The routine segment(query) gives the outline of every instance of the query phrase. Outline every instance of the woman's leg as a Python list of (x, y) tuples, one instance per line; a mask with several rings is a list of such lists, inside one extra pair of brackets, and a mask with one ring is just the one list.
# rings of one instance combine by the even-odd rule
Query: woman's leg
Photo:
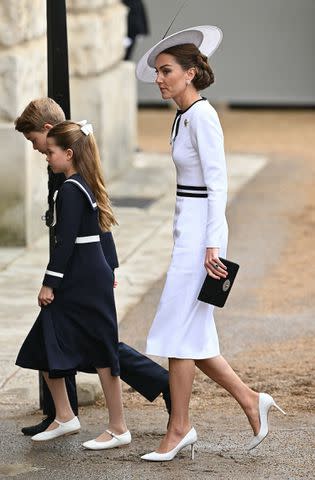
[(193, 360), (179, 359), (170, 358), (169, 361), (169, 380), (172, 406), (170, 419), (168, 429), (166, 434), (162, 440), (159, 447), (156, 451), (159, 453), (165, 453), (173, 449), (188, 432), (191, 428), (189, 417), (189, 405), (195, 373), (195, 364)]
[[(109, 430), (118, 435), (125, 433), (127, 430), (123, 410), (121, 387), (120, 377), (112, 376), (110, 368), (101, 368), (97, 370), (100, 379), (106, 402), (109, 414), (109, 419), (108, 430)], [(106, 432), (105, 432), (95, 439), (101, 442), (105, 442), (113, 438)]]
[(220, 385), (230, 393), (235, 398), (242, 408), (247, 416), (255, 435), (259, 432), (260, 424), (258, 405), (258, 393), (254, 391), (245, 384), (234, 371), (225, 359), (221, 356), (217, 356), (217, 357), (206, 359), (196, 361), (196, 366), (211, 379)]
[[(48, 372), (42, 372), (53, 399), (55, 407), (56, 412), (56, 416), (55, 418), (61, 422), (66, 422), (74, 418), (75, 416), (71, 407), (68, 396), (67, 392), (64, 378), (49, 378)], [(58, 427), (58, 423), (54, 422), (46, 429), (48, 430), (52, 430)]]

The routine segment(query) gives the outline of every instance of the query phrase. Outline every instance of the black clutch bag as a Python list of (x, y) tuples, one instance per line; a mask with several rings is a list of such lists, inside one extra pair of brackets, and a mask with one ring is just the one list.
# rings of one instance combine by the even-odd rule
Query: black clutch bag
[(200, 291), (198, 298), (201, 301), (219, 307), (223, 307), (231, 290), (233, 284), (237, 273), (239, 269), (239, 265), (235, 263), (225, 259), (219, 257), (221, 261), (227, 268), (228, 276), (225, 278), (216, 279), (207, 275)]

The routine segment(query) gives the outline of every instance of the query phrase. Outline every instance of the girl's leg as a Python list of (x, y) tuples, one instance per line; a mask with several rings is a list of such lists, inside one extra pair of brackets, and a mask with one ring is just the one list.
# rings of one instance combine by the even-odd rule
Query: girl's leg
[[(56, 413), (56, 419), (62, 422), (66, 422), (74, 418), (75, 416), (71, 407), (68, 396), (67, 392), (64, 378), (49, 378), (48, 372), (43, 372), (43, 375), (47, 384), (53, 399), (55, 407)], [(58, 427), (58, 423), (54, 422), (46, 429), (48, 430), (52, 430)]]
[(217, 356), (217, 357), (206, 359), (196, 361), (197, 367), (210, 378), (225, 389), (235, 398), (242, 408), (247, 416), (255, 435), (259, 432), (260, 424), (258, 405), (258, 393), (249, 388), (238, 376), (225, 359), (221, 356)]
[(159, 453), (165, 453), (173, 449), (178, 444), (191, 428), (189, 417), (189, 405), (195, 373), (195, 365), (194, 360), (182, 359), (177, 359), (171, 358), (169, 361), (169, 380), (172, 406), (170, 419), (168, 429), (166, 434), (162, 440), (159, 447), (156, 451)]
[[(124, 417), (122, 400), (121, 385), (120, 377), (112, 376), (111, 373), (110, 368), (101, 368), (97, 370), (100, 379), (106, 402), (109, 414), (109, 419), (108, 430), (109, 430), (118, 435), (125, 433), (127, 428)], [(113, 438), (106, 432), (99, 436), (96, 440), (101, 442), (105, 442)]]

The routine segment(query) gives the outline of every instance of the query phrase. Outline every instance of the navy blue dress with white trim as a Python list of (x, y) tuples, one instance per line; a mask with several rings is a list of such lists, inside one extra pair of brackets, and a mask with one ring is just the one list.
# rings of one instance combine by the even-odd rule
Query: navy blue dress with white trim
[(51, 379), (74, 374), (78, 371), (95, 373), (97, 368), (110, 368), (113, 376), (120, 374), (118, 352), (118, 331), (113, 286), (114, 277), (113, 270), (118, 264), (116, 252), (111, 233), (101, 231), (98, 222), (98, 210), (94, 195), (88, 185), (78, 173), (63, 182), (56, 199), (56, 243), (44, 276), (43, 284), (54, 289), (54, 300), (50, 305), (42, 307), (39, 315), (23, 344), (17, 357), (16, 364), (22, 367), (49, 372)]

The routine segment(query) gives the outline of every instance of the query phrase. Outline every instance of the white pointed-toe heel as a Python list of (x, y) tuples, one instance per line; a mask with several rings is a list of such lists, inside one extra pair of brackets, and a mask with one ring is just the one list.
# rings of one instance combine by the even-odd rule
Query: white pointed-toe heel
[(127, 431), (123, 434), (117, 435), (112, 432), (108, 430), (105, 431), (110, 434), (112, 437), (112, 439), (104, 442), (97, 441), (94, 439), (83, 443), (82, 446), (87, 449), (92, 450), (102, 450), (115, 448), (130, 444), (131, 442), (131, 435), (129, 431)]
[(191, 448), (191, 459), (194, 460), (194, 450), (195, 444), (197, 440), (197, 435), (196, 431), (193, 427), (186, 435), (177, 445), (175, 448), (168, 452), (164, 453), (152, 452), (144, 455), (140, 458), (147, 461), (163, 462), (161, 461), (169, 461), (173, 460), (179, 451), (188, 446), (192, 447)]
[(35, 442), (39, 442), (52, 440), (59, 437), (73, 434), (78, 433), (81, 427), (79, 420), (76, 416), (68, 422), (61, 422), (55, 419), (54, 421), (58, 424), (58, 428), (51, 430), (42, 432), (37, 434), (30, 439)]
[(266, 437), (269, 431), (268, 422), (268, 414), (271, 407), (277, 408), (281, 413), (286, 414), (276, 403), (273, 398), (269, 394), (263, 393), (259, 393), (259, 406), (260, 428), (259, 433), (255, 436), (247, 448), (248, 451), (252, 450), (258, 446)]

